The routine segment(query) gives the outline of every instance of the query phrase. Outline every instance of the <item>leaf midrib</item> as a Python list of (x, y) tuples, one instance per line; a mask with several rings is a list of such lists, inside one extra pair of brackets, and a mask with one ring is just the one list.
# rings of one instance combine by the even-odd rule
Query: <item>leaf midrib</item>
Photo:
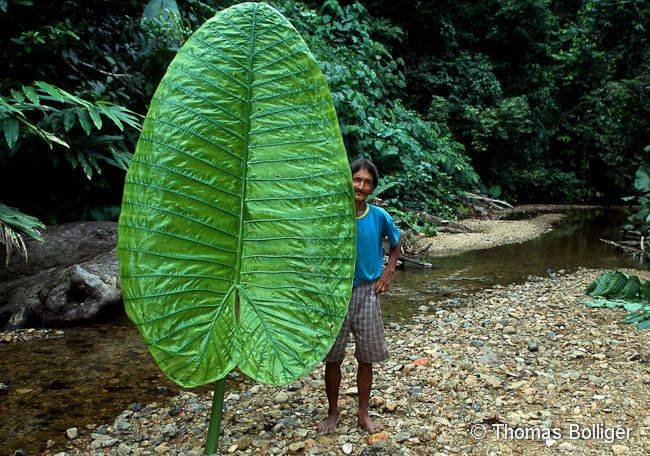
[(245, 216), (244, 212), (246, 200), (248, 162), (249, 144), (251, 124), (252, 85), (253, 79), (253, 67), (255, 32), (258, 4), (254, 5), (252, 21), (249, 41), (250, 41), (249, 53), (247, 91), (246, 102), (244, 113), (245, 124), (243, 134), (243, 145), (241, 155), (241, 164), (242, 168), (241, 179), (240, 206), (240, 215), (238, 233), (238, 243), (236, 251), (236, 259), (235, 276), (233, 286), (236, 292), (234, 303), (234, 314), (237, 326), (239, 323), (239, 318), (240, 314), (239, 310), (240, 302), (239, 296), (240, 288), (240, 273), (242, 264), (243, 248), (243, 235)]

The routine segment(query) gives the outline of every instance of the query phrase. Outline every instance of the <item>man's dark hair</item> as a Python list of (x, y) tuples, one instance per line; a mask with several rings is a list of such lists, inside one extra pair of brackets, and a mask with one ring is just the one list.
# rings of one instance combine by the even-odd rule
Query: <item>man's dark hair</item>
[(363, 157), (359, 157), (352, 161), (350, 165), (351, 171), (351, 175), (362, 169), (368, 171), (373, 177), (373, 190), (378, 186), (379, 173), (376, 166), (368, 159)]

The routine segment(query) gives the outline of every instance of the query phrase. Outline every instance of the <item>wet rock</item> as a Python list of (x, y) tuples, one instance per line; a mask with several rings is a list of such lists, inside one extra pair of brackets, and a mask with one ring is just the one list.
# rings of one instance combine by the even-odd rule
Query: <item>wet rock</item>
[(130, 428), (130, 424), (127, 417), (123, 415), (121, 415), (114, 421), (113, 425), (113, 429), (118, 433), (126, 431)]
[(117, 455), (120, 456), (126, 456), (131, 454), (132, 450), (133, 449), (129, 446), (124, 444), (125, 443), (120, 443), (117, 448)]
[(74, 427), (73, 427), (66, 430), (66, 436), (69, 440), (73, 440), (77, 438), (78, 436), (78, 428)]
[(130, 410), (134, 412), (140, 412), (142, 409), (143, 408), (141, 404), (139, 403), (133, 403), (129, 406), (129, 410)]
[(119, 442), (118, 439), (102, 434), (96, 434), (94, 433), (90, 436), (94, 439), (91, 443), (91, 448), (97, 449), (100, 448), (106, 448), (111, 447), (115, 445)]

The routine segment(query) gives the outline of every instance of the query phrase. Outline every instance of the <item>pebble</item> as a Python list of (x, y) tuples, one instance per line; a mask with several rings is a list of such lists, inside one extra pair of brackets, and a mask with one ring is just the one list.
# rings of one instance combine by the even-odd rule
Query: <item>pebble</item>
[(78, 429), (75, 427), (73, 427), (66, 430), (66, 437), (70, 440), (76, 439), (78, 436)]
[(0, 343), (20, 343), (34, 340), (59, 338), (64, 336), (64, 331), (56, 329), (41, 329), (30, 328), (26, 329), (22, 329), (11, 331), (0, 332)]
[(288, 402), (289, 398), (288, 394), (282, 391), (279, 391), (274, 397), (274, 401), (276, 404), (280, 404)]
[[(650, 379), (645, 363), (630, 359), (633, 353), (645, 355), (650, 344), (650, 330), (641, 331), (619, 323), (624, 313), (618, 309), (590, 309), (582, 304), (584, 288), (603, 271), (582, 269), (572, 273), (542, 277), (529, 277), (525, 282), (432, 303), (405, 324), (387, 324), (386, 334), (391, 357), (374, 371), (370, 410), (371, 418), (386, 428), (370, 436), (355, 425), (358, 406), (353, 343), (348, 348), (348, 356), (342, 366), (340, 407), (341, 421), (335, 434), (319, 435), (314, 428), (327, 409), (321, 365), (301, 379), (283, 387), (252, 383), (242, 375), (234, 381), (223, 417), (219, 449), (222, 454), (360, 454), (364, 455), (421, 454), (443, 455), (466, 454), (540, 454), (545, 452), (572, 454), (650, 454), (650, 440), (641, 430), (650, 426), (650, 405), (646, 397)], [(212, 398), (211, 393), (181, 391), (161, 403), (128, 407), (131, 414), (120, 413), (110, 425), (99, 425), (91, 435), (84, 433), (68, 444), (67, 456), (95, 454), (160, 454), (200, 456), (205, 439)], [(560, 427), (572, 422), (582, 424), (601, 423), (642, 429), (632, 433), (630, 439), (605, 446), (585, 439), (536, 441), (494, 440), (492, 434), (479, 441), (471, 440), (467, 432), (474, 423), (500, 423), (530, 427)], [(531, 313), (530, 302), (535, 302), (535, 311)], [(593, 355), (605, 353), (605, 360)]]
[(375, 433), (368, 436), (367, 436), (366, 440), (368, 444), (372, 446), (373, 445), (380, 442), (388, 441), (389, 437), (387, 433), (383, 431), (381, 432)]
[(620, 444), (615, 444), (613, 445), (612, 446), (612, 452), (616, 455), (625, 455), (630, 454), (630, 450), (628, 446)]
[(132, 453), (132, 448), (124, 443), (120, 443), (117, 449), (117, 452), (118, 456), (126, 456)]

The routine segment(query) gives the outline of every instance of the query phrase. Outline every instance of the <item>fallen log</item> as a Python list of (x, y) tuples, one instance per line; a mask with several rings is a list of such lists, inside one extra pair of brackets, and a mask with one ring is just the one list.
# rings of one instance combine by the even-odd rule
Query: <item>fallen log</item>
[(505, 201), (491, 198), (469, 192), (464, 192), (464, 195), (477, 200), (486, 202), (488, 204), (497, 209), (512, 208), (512, 205)]
[(423, 212), (418, 212), (417, 215), (423, 220), (436, 225), (439, 231), (444, 231), (458, 233), (466, 233), (470, 232), (470, 229), (460, 223), (445, 219)]
[(43, 233), (44, 243), (28, 241), (29, 264), (14, 256), (8, 268), (0, 268), (0, 326), (7, 330), (20, 329), (31, 322), (39, 325), (57, 322), (70, 322), (92, 318), (105, 308), (122, 304), (118, 272), (118, 263), (115, 251), (117, 236), (117, 224), (112, 222), (79, 222), (48, 227)]
[(423, 268), (429, 269), (433, 267), (434, 266), (430, 263), (426, 262), (422, 262), (418, 260), (401, 255), (400, 254), (399, 260), (406, 263), (407, 262), (413, 264), (414, 264)]
[(641, 249), (620, 243), (613, 241), (605, 239), (599, 238), (599, 240), (603, 242), (626, 251), (639, 255), (643, 258), (650, 258), (650, 253), (646, 252), (645, 249)]

